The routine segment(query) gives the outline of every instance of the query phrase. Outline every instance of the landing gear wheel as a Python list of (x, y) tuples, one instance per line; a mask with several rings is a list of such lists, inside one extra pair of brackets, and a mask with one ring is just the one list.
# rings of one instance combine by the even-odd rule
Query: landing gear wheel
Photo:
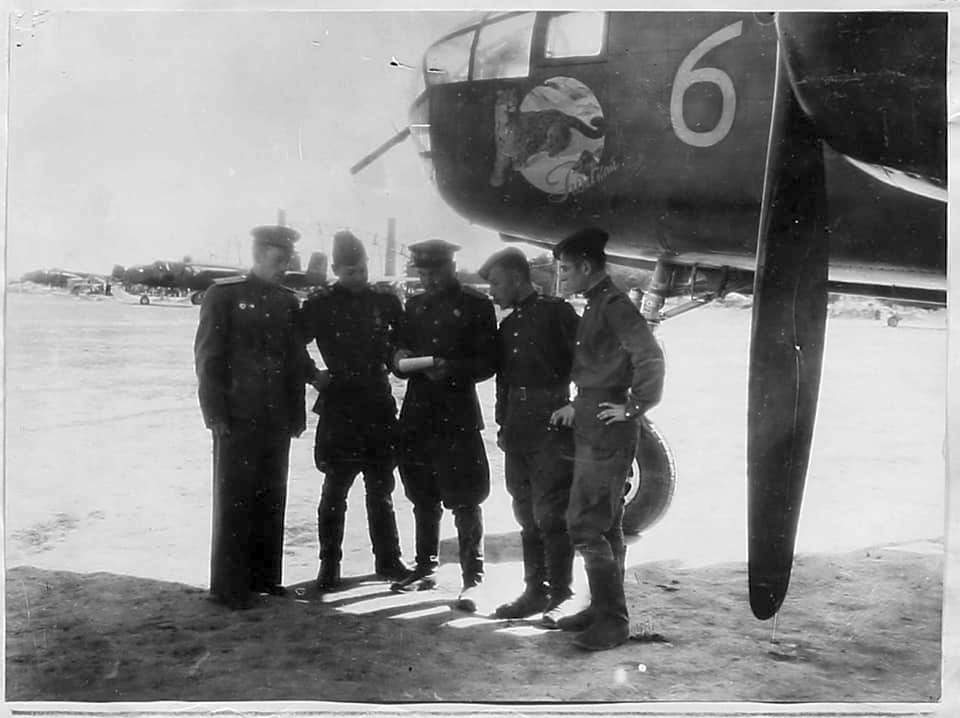
[(888, 317), (887, 322), (887, 326), (891, 327), (895, 327), (899, 325), (900, 321), (900, 317), (895, 314)]
[(150, 304), (150, 300), (148, 296), (144, 294), (145, 295), (141, 295), (139, 301), (140, 305), (148, 305)]
[(645, 418), (641, 420), (635, 462), (632, 468), (632, 475), (628, 477), (624, 500), (623, 530), (625, 534), (636, 535), (648, 529), (661, 519), (671, 504), (676, 485), (677, 477), (675, 459), (661, 432), (652, 422)]
[(200, 305), (203, 299), (204, 293), (203, 291), (198, 291), (190, 294), (190, 300), (193, 305)]

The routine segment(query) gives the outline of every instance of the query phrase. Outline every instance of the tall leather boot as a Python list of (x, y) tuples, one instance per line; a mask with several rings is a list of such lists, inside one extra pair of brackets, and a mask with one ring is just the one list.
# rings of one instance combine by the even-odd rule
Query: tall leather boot
[(425, 590), (433, 588), (435, 584), (435, 572), (438, 565), (439, 541), (439, 529), (442, 516), (442, 505), (438, 504), (414, 504), (415, 528), (416, 567), (406, 578), (391, 584), (391, 591)]
[(545, 550), (549, 588), (549, 602), (545, 608), (541, 623), (546, 628), (559, 628), (558, 622), (565, 617), (575, 615), (572, 586), (572, 577), (574, 549), (566, 531), (552, 533), (547, 536), (545, 542)]
[(592, 604), (596, 612), (593, 622), (574, 641), (574, 645), (586, 650), (606, 650), (620, 645), (627, 641), (630, 635), (628, 614), (618, 557), (614, 554), (606, 540), (580, 548), (585, 560), (587, 575), (592, 597)]
[(617, 527), (604, 534), (610, 545), (613, 554), (617, 561), (621, 576), (621, 584), (625, 579), (625, 559), (627, 550), (621, 525), (617, 523)]
[(342, 557), (342, 544), (344, 532), (346, 501), (344, 496), (327, 485), (330, 479), (326, 479), (318, 509), (318, 534), (320, 567), (316, 582), (317, 588), (324, 591), (336, 588), (340, 583), (340, 565)]
[(546, 608), (549, 598), (546, 581), (547, 571), (545, 563), (544, 544), (539, 532), (534, 526), (522, 530), (521, 537), (525, 590), (518, 598), (497, 608), (494, 613), (494, 618), (509, 619), (525, 618), (540, 612)]
[(453, 511), (458, 534), (459, 556), (463, 583), (461, 591), (456, 603), (456, 607), (466, 611), (473, 612), (477, 611), (476, 598), (474, 589), (482, 583), (484, 573), (483, 558), (483, 527), (481, 506), (456, 506)]

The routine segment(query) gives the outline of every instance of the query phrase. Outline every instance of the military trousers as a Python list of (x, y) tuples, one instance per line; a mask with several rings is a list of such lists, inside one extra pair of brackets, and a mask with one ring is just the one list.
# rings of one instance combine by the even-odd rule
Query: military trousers
[(597, 418), (603, 402), (623, 403), (626, 391), (612, 390), (580, 390), (575, 401), (575, 458), (569, 505), (566, 518), (571, 539), (577, 548), (589, 547), (604, 554), (611, 552), (619, 558), (624, 554), (622, 523), (623, 511), (623, 498), (626, 482), (635, 457), (638, 429), (636, 422), (628, 421), (607, 425)]
[(460, 565), (465, 585), (478, 583), (483, 577), (483, 529), (481, 504), (489, 494), (489, 467), (480, 431), (464, 431), (446, 435), (406, 436), (401, 443), (399, 470), (406, 495), (413, 505), (416, 524), (416, 561), (418, 568), (432, 568), (438, 564), (440, 519), (444, 505), (453, 511), (458, 535)]
[(252, 592), (263, 591), (282, 582), (283, 535), (286, 500), (290, 437), (286, 431), (266, 431), (253, 425), (241, 424), (232, 428), (230, 436), (214, 437), (213, 448), (214, 478), (210, 593), (217, 599), (229, 603), (246, 601)]
[(607, 425), (597, 417), (603, 402), (622, 403), (627, 399), (625, 390), (615, 389), (587, 390), (580, 389), (574, 403), (575, 449), (574, 472), (567, 518), (570, 535), (575, 547), (583, 555), (591, 596), (591, 608), (594, 618), (589, 631), (596, 637), (611, 633), (617, 635), (626, 628), (629, 620), (624, 591), (625, 547), (622, 528), (624, 488), (635, 454), (638, 427), (632, 420)]
[(338, 462), (329, 464), (324, 479), (321, 497), (318, 508), (318, 533), (321, 561), (339, 562), (342, 557), (342, 546), (348, 493), (359, 473), (363, 473), (368, 530), (377, 565), (386, 566), (400, 556), (399, 538), (392, 497), (395, 486), (395, 481), (392, 462), (382, 461), (378, 462)]
[(521, 539), (524, 557), (524, 580), (527, 586), (534, 589), (541, 589), (548, 583), (552, 593), (568, 593), (570, 588), (573, 552), (566, 524), (566, 516), (572, 479), (574, 443), (571, 431), (562, 429), (546, 431), (539, 442), (525, 442), (525, 446), (514, 447), (508, 446), (505, 455), (505, 475), (507, 491), (511, 495), (514, 515), (521, 528)]

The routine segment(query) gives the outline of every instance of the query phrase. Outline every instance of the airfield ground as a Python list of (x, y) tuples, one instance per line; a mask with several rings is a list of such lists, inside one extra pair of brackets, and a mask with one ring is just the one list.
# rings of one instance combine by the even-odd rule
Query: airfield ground
[[(944, 312), (909, 311), (896, 329), (872, 316), (834, 316), (829, 323), (821, 402), (791, 590), (777, 623), (755, 621), (747, 608), (745, 568), (745, 398), (749, 311), (711, 306), (665, 324), (660, 331), (668, 358), (665, 400), (651, 415), (674, 448), (681, 476), (673, 505), (664, 520), (629, 547), (627, 592), (636, 641), (597, 656), (575, 652), (566, 634), (451, 611), (446, 604), (458, 588), (451, 517), (444, 519), (440, 590), (396, 596), (368, 575), (372, 569), (360, 483), (351, 495), (343, 568), (351, 583), (343, 591), (319, 597), (309, 585), (316, 571), (315, 505), (321, 478), (312, 465), (310, 432), (292, 445), (284, 579), (294, 592), (248, 612), (230, 613), (206, 601), (210, 516), (210, 445), (196, 405), (191, 349), (196, 307), (143, 307), (57, 296), (8, 296), (6, 339), (6, 698), (15, 701), (223, 701), (276, 700), (409, 702), (638, 701), (929, 701), (939, 697), (943, 561), (946, 340)], [(519, 538), (502, 481), (502, 461), (489, 426), (485, 434), (495, 486), (486, 506), (487, 607), (513, 596), (519, 587)], [(409, 505), (399, 489), (395, 495), (405, 554), (412, 555), (413, 524)], [(486, 417), (492, 419), (492, 384), (479, 387)]]

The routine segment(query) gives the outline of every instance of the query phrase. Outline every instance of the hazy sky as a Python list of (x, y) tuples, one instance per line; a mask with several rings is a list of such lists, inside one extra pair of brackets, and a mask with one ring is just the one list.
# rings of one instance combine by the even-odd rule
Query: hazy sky
[(254, 225), (275, 222), (278, 208), (286, 208), (288, 223), (304, 232), (300, 250), (304, 258), (340, 227), (351, 227), (366, 239), (385, 232), (387, 216), (396, 216), (401, 243), (438, 235), (466, 245), (459, 264), (471, 268), (500, 245), (494, 233), (469, 225), (442, 203), (410, 141), (400, 146), (355, 178), (347, 168), (405, 125), (416, 82), (415, 72), (390, 66), (391, 58), (416, 66), (428, 44), (470, 16), (458, 13), (238, 12), (55, 12), (21, 20), (14, 32), (10, 76), (10, 141), (7, 273), (13, 278), (30, 269), (54, 266), (107, 273), (114, 263), (126, 265), (191, 255), (196, 261), (249, 259), (248, 231)]
[[(275, 221), (278, 207), (286, 208), (288, 222), (302, 231), (301, 256), (323, 247), (335, 230), (349, 226), (366, 240), (385, 231), (387, 217), (396, 216), (401, 243), (438, 235), (465, 245), (459, 265), (472, 269), (501, 244), (494, 233), (468, 224), (441, 201), (409, 140), (355, 178), (347, 168), (405, 125), (416, 82), (415, 71), (390, 67), (391, 58), (416, 66), (430, 42), (472, 15), (458, 12), (235, 11), (58, 11), (24, 14), (13, 23), (10, 71), (8, 204), (6, 266), (10, 278), (31, 269), (54, 266), (107, 273), (112, 266), (191, 256), (198, 261), (249, 262), (249, 228)], [(895, 4), (928, 9), (932, 0), (878, 0), (877, 7)], [(181, 6), (189, 0), (152, 0), (154, 5)], [(958, 40), (953, 34), (951, 69), (955, 66)], [(234, 0), (205, 0), (228, 7)], [(86, 0), (104, 6), (113, 0)]]

